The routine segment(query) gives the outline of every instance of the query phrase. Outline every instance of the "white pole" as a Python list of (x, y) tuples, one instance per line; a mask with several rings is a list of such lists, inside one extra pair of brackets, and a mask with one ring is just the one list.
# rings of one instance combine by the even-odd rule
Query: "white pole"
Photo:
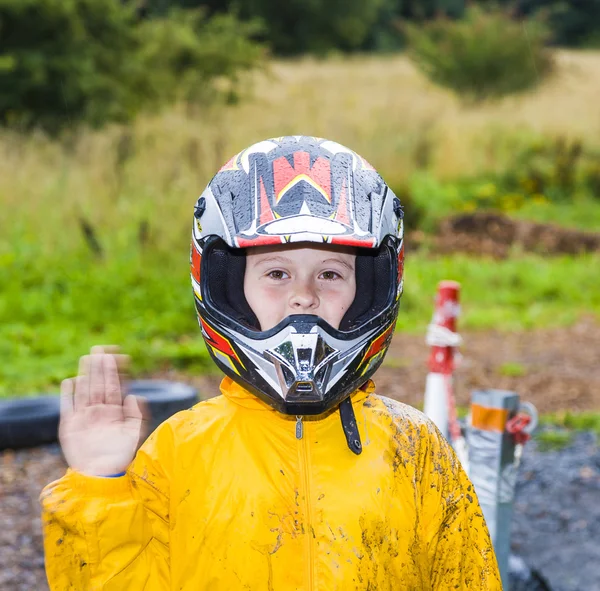
[(456, 321), (460, 312), (459, 299), (460, 284), (453, 281), (441, 281), (438, 285), (433, 318), (428, 328), (426, 339), (426, 343), (432, 347), (428, 363), (430, 372), (427, 376), (424, 399), (424, 413), (431, 418), (443, 435), (453, 446), (464, 469), (469, 472), (467, 446), (458, 423), (453, 388), (453, 380), (452, 376), (455, 366), (455, 349), (463, 341), (456, 331)]

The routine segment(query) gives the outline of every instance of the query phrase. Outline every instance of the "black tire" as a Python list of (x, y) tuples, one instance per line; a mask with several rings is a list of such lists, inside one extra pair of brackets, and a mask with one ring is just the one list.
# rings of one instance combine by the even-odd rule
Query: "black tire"
[[(57, 442), (60, 411), (60, 397), (55, 394), (35, 397), (4, 399), (0, 400), (0, 450), (32, 447)], [(196, 389), (183, 383), (155, 380), (136, 380), (129, 382), (129, 393), (143, 397), (147, 400), (151, 414), (151, 430), (178, 411), (188, 409), (199, 401)]]
[(0, 400), (0, 449), (14, 449), (32, 447), (56, 441), (58, 429), (60, 409), (59, 395), (47, 395), (28, 398), (4, 399)]
[(140, 396), (147, 400), (151, 414), (151, 422), (150, 427), (152, 431), (168, 418), (179, 411), (188, 409), (199, 401), (197, 390), (191, 386), (177, 382), (172, 382), (161, 380), (137, 380), (129, 383), (128, 393)]
[(510, 553), (509, 560), (509, 587), (510, 591), (551, 591), (551, 588), (547, 580), (537, 571), (529, 567), (521, 556)]

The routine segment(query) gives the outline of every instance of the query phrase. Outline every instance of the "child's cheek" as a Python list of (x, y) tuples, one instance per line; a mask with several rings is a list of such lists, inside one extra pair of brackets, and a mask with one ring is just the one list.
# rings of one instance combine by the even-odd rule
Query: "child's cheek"
[(276, 302), (281, 301), (284, 296), (284, 291), (281, 286), (277, 285), (270, 284), (262, 286), (260, 292), (261, 296), (267, 300), (272, 302)]
[(272, 315), (277, 315), (280, 309), (285, 306), (286, 298), (285, 291), (281, 286), (275, 285), (270, 285), (262, 288), (260, 292), (260, 305)]

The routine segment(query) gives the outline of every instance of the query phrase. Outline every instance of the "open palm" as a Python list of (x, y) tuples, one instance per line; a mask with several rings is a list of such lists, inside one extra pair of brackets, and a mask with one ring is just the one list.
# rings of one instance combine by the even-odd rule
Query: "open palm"
[(113, 347), (93, 347), (90, 354), (80, 358), (78, 378), (64, 380), (61, 386), (61, 411), (59, 431), (59, 439), (66, 461), (73, 470), (100, 477), (123, 472), (131, 462), (141, 442), (146, 435), (149, 416), (144, 400), (131, 395), (124, 395), (122, 380), (119, 374), (119, 366), (123, 367), (126, 356), (116, 354)]

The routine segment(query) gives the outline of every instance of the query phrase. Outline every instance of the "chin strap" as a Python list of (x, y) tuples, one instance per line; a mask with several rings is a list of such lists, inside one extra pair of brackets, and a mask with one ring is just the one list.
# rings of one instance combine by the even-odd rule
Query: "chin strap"
[(350, 397), (348, 397), (340, 403), (339, 408), (340, 416), (343, 430), (346, 438), (347, 444), (350, 450), (357, 455), (360, 455), (362, 451), (362, 446), (353, 408)]

